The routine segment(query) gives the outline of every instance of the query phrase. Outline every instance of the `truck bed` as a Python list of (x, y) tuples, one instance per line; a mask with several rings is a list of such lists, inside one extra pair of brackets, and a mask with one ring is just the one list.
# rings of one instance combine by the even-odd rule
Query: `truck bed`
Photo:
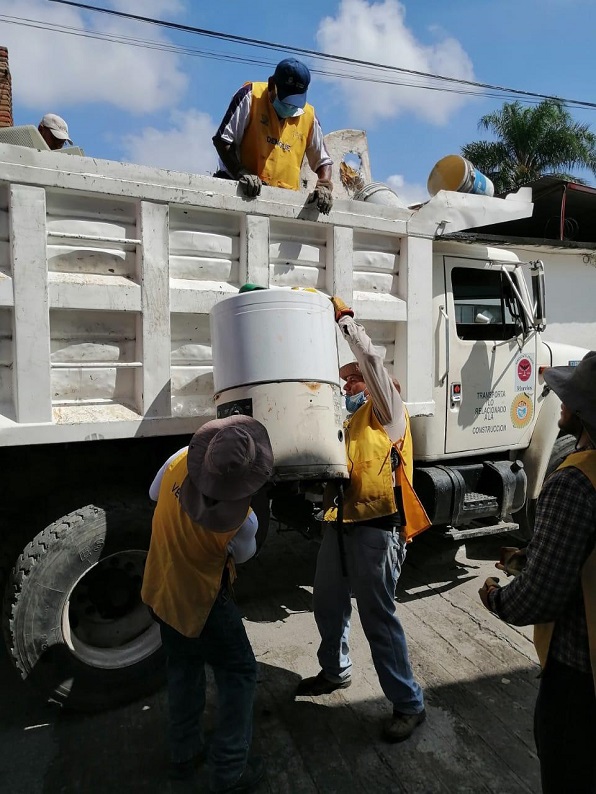
[(411, 415), (432, 413), (432, 320), (430, 316), (432, 244), (435, 234), (527, 215), (532, 204), (518, 196), (505, 200), (442, 191), (419, 210), (338, 199), (329, 217), (305, 203), (308, 194), (265, 187), (260, 198), (248, 200), (237, 192), (236, 182), (84, 157), (67, 158), (3, 143), (0, 147), (0, 445), (19, 445), (190, 433), (213, 415), (209, 311), (216, 302), (236, 292), (243, 283), (252, 282), (274, 288), (313, 287), (351, 302), (375, 342), (384, 348), (387, 363), (398, 370)]

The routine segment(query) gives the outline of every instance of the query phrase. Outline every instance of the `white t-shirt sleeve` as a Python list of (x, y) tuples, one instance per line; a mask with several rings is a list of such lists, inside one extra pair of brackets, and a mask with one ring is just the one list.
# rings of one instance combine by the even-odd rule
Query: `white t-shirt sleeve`
[(162, 479), (165, 472), (170, 463), (182, 453), (188, 450), (188, 446), (182, 448), (168, 458), (157, 473), (149, 489), (149, 496), (153, 501), (157, 502)]
[(233, 558), (236, 563), (242, 563), (253, 557), (256, 552), (256, 534), (258, 527), (258, 520), (252, 509), (249, 514), (237, 532), (228, 544), (228, 552)]
[(306, 156), (312, 170), (316, 172), (319, 167), (326, 165), (332, 165), (333, 161), (328, 152), (325, 145), (323, 133), (317, 118), (315, 117), (311, 137), (306, 150)]
[(249, 119), (252, 100), (252, 84), (247, 84), (239, 89), (233, 97), (215, 134), (214, 139), (216, 138), (238, 147), (242, 141)]

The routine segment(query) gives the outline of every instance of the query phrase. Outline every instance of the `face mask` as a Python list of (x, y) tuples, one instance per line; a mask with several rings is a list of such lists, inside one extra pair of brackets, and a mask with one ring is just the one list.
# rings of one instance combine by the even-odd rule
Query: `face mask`
[(286, 103), (281, 100), (276, 96), (272, 103), (275, 111), (280, 118), (288, 118), (294, 116), (296, 112), (297, 108), (296, 106)]
[(345, 402), (348, 413), (352, 414), (360, 407), (366, 402), (365, 392), (361, 391), (354, 395), (345, 395)]

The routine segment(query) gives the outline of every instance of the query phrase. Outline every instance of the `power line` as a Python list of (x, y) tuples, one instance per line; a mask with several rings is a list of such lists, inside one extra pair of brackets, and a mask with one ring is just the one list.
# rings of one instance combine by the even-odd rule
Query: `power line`
[[(10, 24), (84, 38), (107, 41), (111, 43), (173, 53), (174, 54), (225, 61), (230, 61), (274, 67), (275, 61), (238, 55), (221, 53), (180, 46), (172, 43), (141, 39), (123, 35), (89, 30), (26, 18), (0, 15), (0, 21)], [(430, 90), (492, 98), (503, 98), (507, 95), (464, 87), (435, 85), (396, 78), (384, 78), (380, 76), (360, 75), (353, 73), (332, 71), (325, 69), (310, 68), (313, 73), (338, 79), (345, 79), (397, 86), (408, 88)]]
[[(581, 108), (596, 109), (596, 103), (580, 100), (570, 99), (518, 89), (456, 78), (440, 75), (341, 56), (293, 46), (274, 43), (182, 24), (95, 6), (70, 0), (48, 0), (51, 2), (117, 17), (189, 33), (250, 46), (302, 55), (359, 66), (396, 72), (413, 76), (452, 83), (477, 89), (483, 89), (513, 96), (542, 100), (552, 100), (559, 101), (566, 105)], [(415, 87), (430, 88), (426, 84)]]

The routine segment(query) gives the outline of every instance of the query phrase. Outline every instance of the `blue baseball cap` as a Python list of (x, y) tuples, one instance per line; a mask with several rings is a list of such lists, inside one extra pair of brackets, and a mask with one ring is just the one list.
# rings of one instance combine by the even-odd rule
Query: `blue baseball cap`
[(277, 89), (277, 93), (280, 100), (300, 108), (304, 107), (306, 103), (306, 96), (311, 77), (308, 68), (301, 62), (292, 58), (282, 60), (277, 66), (273, 76)]

